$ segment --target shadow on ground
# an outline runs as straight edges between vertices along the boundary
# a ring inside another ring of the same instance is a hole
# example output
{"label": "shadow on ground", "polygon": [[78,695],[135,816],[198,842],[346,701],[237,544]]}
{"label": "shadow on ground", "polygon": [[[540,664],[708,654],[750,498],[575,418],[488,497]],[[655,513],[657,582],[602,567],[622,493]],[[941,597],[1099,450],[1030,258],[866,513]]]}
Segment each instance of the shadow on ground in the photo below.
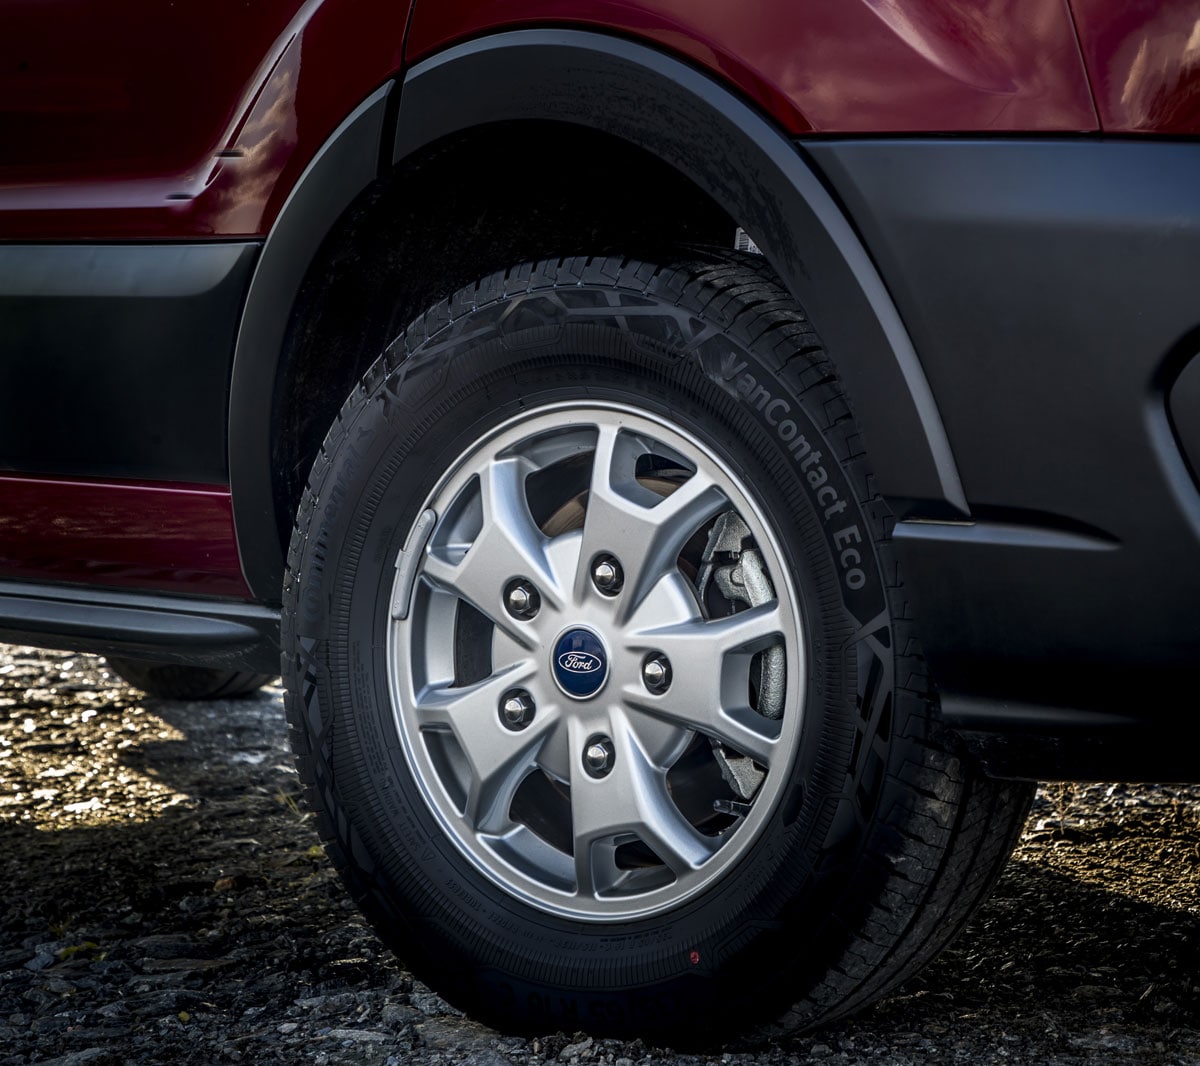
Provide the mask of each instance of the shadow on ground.
{"label": "shadow on ground", "polygon": [[[462,1018],[414,980],[363,924],[320,851],[311,822],[299,811],[278,696],[204,706],[145,700],[104,675],[95,661],[29,654],[17,679],[0,677],[2,734],[0,830],[0,1062],[191,1062],[460,1063],[488,1066],[560,1059],[564,1062],[759,1060],[769,1062],[1200,1062],[1200,927],[1195,890],[1199,853],[1193,808],[1147,803],[1058,821],[1031,833],[990,900],[955,945],[894,996],[852,1020],[821,1032],[684,1057],[630,1043],[550,1033],[536,1041],[501,1037]],[[1121,869],[1147,862],[1148,855],[1182,864],[1176,873],[1160,870],[1150,899]]]}

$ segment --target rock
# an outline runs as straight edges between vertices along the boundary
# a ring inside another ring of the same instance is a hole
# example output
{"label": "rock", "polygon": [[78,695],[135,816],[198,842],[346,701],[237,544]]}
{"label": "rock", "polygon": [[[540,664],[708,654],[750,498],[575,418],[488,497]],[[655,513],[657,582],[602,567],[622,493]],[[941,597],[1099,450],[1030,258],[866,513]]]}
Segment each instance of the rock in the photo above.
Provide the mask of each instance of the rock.
{"label": "rock", "polygon": [[7,971],[18,967],[22,967],[29,958],[29,953],[27,949],[23,948],[17,948],[11,950],[0,952],[0,972]]}
{"label": "rock", "polygon": [[175,934],[161,934],[138,938],[127,942],[129,948],[145,958],[165,960],[175,958],[187,957],[196,948],[196,942],[192,937]]}
{"label": "rock", "polygon": [[558,1058],[565,1061],[574,1057],[578,1057],[589,1051],[593,1046],[594,1040],[589,1037],[582,1041],[565,1046],[559,1053]]}
{"label": "rock", "polygon": [[493,1049],[486,1049],[473,1052],[459,1062],[457,1066],[512,1066],[511,1061]]}
{"label": "rock", "polygon": [[381,1032],[369,1030],[337,1029],[331,1029],[327,1035],[330,1040],[349,1041],[356,1043],[383,1043],[389,1039],[388,1035]]}
{"label": "rock", "polygon": [[103,1048],[93,1047],[55,1058],[39,1061],[39,1066],[84,1066],[89,1063],[98,1066],[102,1062],[114,1060],[115,1056],[108,1050]]}
{"label": "rock", "polygon": [[457,1017],[463,1017],[463,1013],[452,1006],[435,993],[429,992],[415,992],[410,995],[410,1003],[427,1016],[446,1015]]}
{"label": "rock", "polygon": [[309,997],[295,1001],[295,1005],[320,1015],[345,1012],[354,1006],[355,998],[353,993],[343,993],[336,995]]}
{"label": "rock", "polygon": [[168,989],[164,990],[154,990],[136,991],[131,995],[127,996],[125,1002],[129,1010],[135,1015],[141,1017],[175,1014],[186,1006],[194,1005],[199,997],[179,990]]}
{"label": "rock", "polygon": [[206,970],[213,970],[222,968],[231,964],[231,960],[223,959],[165,958],[147,958],[142,961],[141,965],[144,973],[185,973]]}
{"label": "rock", "polygon": [[1101,1030],[1097,1032],[1068,1038],[1068,1044],[1073,1047],[1087,1050],[1131,1052],[1137,1050],[1137,1043],[1131,1037],[1105,1030]]}
{"label": "rock", "polygon": [[489,1050],[496,1035],[493,1031],[460,1016],[458,1017],[445,1017],[430,1019],[416,1026],[416,1031],[426,1047],[432,1050],[471,1051]]}
{"label": "rock", "polygon": [[426,1016],[418,1009],[410,1005],[388,1002],[383,1007],[381,1013],[381,1019],[384,1024],[396,1029],[423,1021]]}

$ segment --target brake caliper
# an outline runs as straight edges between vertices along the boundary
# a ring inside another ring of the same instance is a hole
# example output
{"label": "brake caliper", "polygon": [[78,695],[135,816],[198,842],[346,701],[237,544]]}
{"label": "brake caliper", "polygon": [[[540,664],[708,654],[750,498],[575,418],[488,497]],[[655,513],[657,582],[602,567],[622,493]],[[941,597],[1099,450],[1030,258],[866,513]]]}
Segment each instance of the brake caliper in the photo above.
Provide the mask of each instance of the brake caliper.
{"label": "brake caliper", "polygon": [[[742,604],[750,608],[774,601],[775,593],[750,530],[735,512],[727,511],[718,517],[709,535],[697,580],[700,603],[706,605],[709,588],[712,583],[731,605]],[[785,652],[781,642],[760,651],[756,711],[769,719],[780,719],[783,713],[786,676]],[[765,772],[749,757],[731,751],[718,741],[712,738],[713,752],[723,777],[732,791],[743,801],[751,800],[765,778]],[[725,813],[746,814],[745,804],[730,803]]]}

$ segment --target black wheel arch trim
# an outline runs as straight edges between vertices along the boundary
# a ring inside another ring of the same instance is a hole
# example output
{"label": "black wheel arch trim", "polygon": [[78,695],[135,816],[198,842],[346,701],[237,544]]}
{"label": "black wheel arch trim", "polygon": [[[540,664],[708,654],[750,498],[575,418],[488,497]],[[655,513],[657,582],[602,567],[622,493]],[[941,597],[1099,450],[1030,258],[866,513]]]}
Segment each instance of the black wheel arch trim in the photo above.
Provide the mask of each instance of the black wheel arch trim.
{"label": "black wheel arch trim", "polygon": [[279,368],[293,306],[310,265],[327,235],[352,201],[378,177],[388,99],[395,85],[390,81],[375,91],[338,127],[311,162],[286,201],[262,249],[250,286],[235,348],[229,403],[229,475],[242,569],[255,597],[270,604],[280,602],[284,555],[279,539],[271,461],[270,419]]}
{"label": "black wheel arch trim", "polygon": [[788,136],[729,90],[702,73],[662,52],[621,38],[581,30],[539,29],[504,32],[455,46],[414,66],[404,79],[392,156],[395,163],[434,141],[473,126],[526,119],[550,119],[598,129],[651,152],[689,178],[744,227],[811,318],[842,375],[872,445],[872,462],[884,493],[897,502],[921,500],[925,511],[966,514],[968,509],[950,446],[931,390],[899,314],[869,256],[846,217]]}
{"label": "black wheel arch trim", "polygon": [[[264,246],[251,285],[236,350],[230,401],[230,480],[245,577],[257,599],[278,603],[284,567],[271,471],[269,414],[291,309],[310,262],[342,211],[379,175],[380,157],[394,165],[437,140],[471,128],[504,121],[553,120],[596,129],[648,150],[691,180],[743,226],[811,317],[846,384],[870,447],[879,486],[901,518],[916,508],[925,516],[963,517],[969,512],[950,444],[926,376],[893,301],[851,224],[790,137],[730,91],[687,64],[651,48],[605,34],[579,30],[535,29],[498,33],[453,47],[412,67],[390,101],[393,85],[384,85],[343,123],[300,178]],[[395,113],[395,130],[384,128]]]}

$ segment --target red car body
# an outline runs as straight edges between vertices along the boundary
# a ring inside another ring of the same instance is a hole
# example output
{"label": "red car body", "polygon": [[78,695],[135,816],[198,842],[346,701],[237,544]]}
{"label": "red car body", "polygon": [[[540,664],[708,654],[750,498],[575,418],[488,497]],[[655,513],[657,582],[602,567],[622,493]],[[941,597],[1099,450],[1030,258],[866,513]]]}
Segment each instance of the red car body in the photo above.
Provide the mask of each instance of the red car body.
{"label": "red car body", "polygon": [[417,4],[409,32],[405,6],[372,0],[278,1],[248,7],[238,3],[125,4],[115,12],[79,0],[9,5],[0,61],[0,212],[3,240],[173,240],[266,235],[301,172],[335,128],[369,93],[413,65],[465,40],[518,27],[574,26],[643,41],[708,71],[792,134],[1088,132],[1193,135],[1200,131],[1200,52],[1194,43],[1196,11],[1187,1],[1117,5],[1100,0],[944,5],[929,2],[761,3],[733,8],[717,3],[491,3]]}

